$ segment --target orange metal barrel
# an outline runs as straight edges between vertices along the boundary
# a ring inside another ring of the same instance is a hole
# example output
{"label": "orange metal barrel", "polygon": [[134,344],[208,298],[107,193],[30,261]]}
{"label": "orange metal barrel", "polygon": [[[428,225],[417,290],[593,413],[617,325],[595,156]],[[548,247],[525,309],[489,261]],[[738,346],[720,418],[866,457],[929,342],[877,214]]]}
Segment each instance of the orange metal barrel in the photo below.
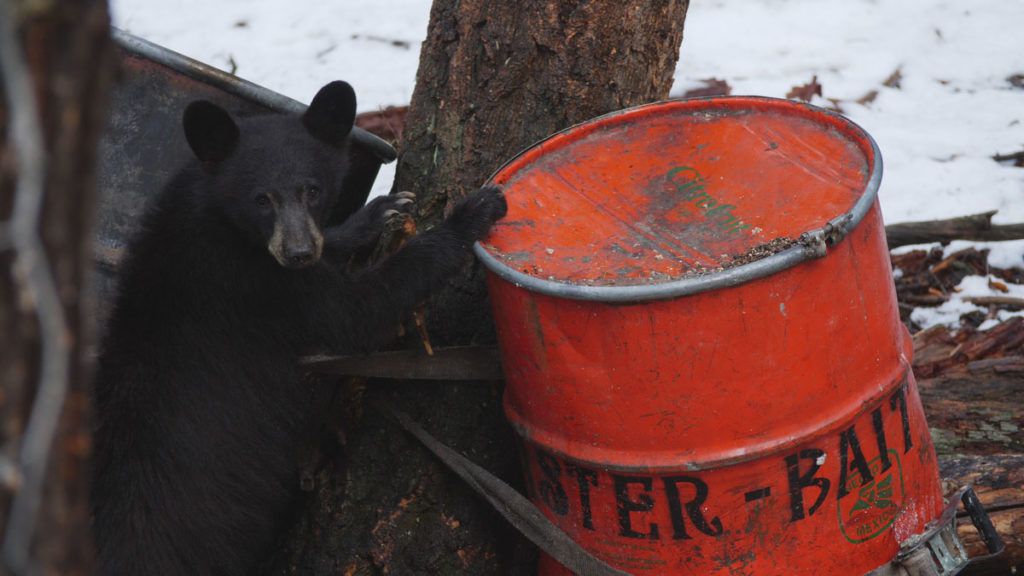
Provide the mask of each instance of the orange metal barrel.
{"label": "orange metal barrel", "polygon": [[[509,213],[476,251],[485,264],[507,381],[504,410],[521,437],[530,498],[558,525],[597,556],[636,574],[862,574],[892,559],[902,542],[939,516],[944,508],[935,456],[910,367],[912,346],[899,318],[877,195],[882,159],[871,137],[846,119],[811,106],[773,99],[737,97],[660,103],[616,113],[564,131],[520,154],[491,179],[506,190]],[[545,557],[541,574],[562,574],[565,569]]]}

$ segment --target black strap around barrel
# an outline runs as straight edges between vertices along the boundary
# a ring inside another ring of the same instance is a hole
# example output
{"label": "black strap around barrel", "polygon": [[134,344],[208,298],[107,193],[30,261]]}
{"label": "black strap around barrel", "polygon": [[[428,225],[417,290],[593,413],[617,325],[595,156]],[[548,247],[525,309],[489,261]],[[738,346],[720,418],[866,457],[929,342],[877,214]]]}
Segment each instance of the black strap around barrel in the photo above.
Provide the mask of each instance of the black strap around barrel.
{"label": "black strap around barrel", "polygon": [[576,574],[590,576],[631,576],[626,572],[613,567],[588,552],[545,516],[529,500],[503,481],[434,438],[408,416],[386,401],[375,399],[370,402],[383,413],[391,417],[407,431],[418,439],[445,464],[466,482],[523,535],[561,564]]}

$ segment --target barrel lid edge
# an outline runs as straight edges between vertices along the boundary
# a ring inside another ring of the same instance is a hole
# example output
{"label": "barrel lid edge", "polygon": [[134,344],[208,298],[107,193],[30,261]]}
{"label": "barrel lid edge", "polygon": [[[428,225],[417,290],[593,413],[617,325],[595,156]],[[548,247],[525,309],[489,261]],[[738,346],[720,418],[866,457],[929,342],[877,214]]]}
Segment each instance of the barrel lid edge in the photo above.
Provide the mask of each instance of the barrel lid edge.
{"label": "barrel lid edge", "polygon": [[[692,99],[699,100],[758,101],[791,105],[847,125],[854,131],[859,132],[870,147],[871,171],[863,193],[849,210],[832,219],[821,228],[804,232],[796,246],[768,257],[721,271],[662,283],[621,286],[601,286],[573,284],[540,278],[523,273],[507,265],[491,254],[480,241],[474,243],[473,252],[489,270],[499,277],[521,288],[554,297],[577,300],[622,303],[670,299],[743,284],[775,274],[807,260],[825,257],[829,249],[839,243],[857,226],[870,210],[877,198],[883,171],[882,155],[874,138],[858,124],[841,114],[805,103],[760,96],[727,96]],[[488,184],[495,184],[495,177],[520,158],[543,146],[552,138],[576,130],[581,126],[592,124],[638,110],[653,108],[680,101],[677,99],[643,105],[609,113],[557,132],[521,151],[499,167],[488,180]]]}
{"label": "barrel lid edge", "polygon": [[819,257],[820,251],[816,245],[802,243],[778,253],[753,262],[718,272],[713,272],[694,277],[659,283],[616,286],[583,285],[538,278],[524,273],[506,265],[489,253],[481,243],[474,244],[474,253],[492,273],[520,288],[558,298],[616,303],[624,303],[671,299],[713,290],[732,287],[766,277],[796,265],[801,262]]}

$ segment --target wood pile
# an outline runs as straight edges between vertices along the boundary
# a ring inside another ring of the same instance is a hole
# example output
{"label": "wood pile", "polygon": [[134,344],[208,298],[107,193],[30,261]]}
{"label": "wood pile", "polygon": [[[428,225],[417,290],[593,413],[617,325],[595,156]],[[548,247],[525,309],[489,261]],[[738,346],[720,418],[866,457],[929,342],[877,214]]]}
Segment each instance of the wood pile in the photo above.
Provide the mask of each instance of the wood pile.
{"label": "wood pile", "polygon": [[[914,334],[914,370],[938,456],[946,495],[965,485],[973,486],[1007,548],[995,558],[970,565],[962,574],[973,576],[1018,574],[1024,569],[1024,318],[1013,317],[988,330],[976,331],[976,327],[999,310],[1020,310],[1023,303],[1010,298],[982,303],[987,312],[972,312],[961,319],[962,327],[954,331],[942,326],[934,326]],[[985,252],[970,248],[945,257],[938,251],[915,251],[893,257],[893,264],[904,273],[895,282],[905,322],[909,323],[909,311],[915,307],[942,304],[966,274],[990,274],[1004,282],[1023,283],[1021,269],[998,270],[987,265]],[[985,547],[968,518],[960,517],[959,532],[971,556],[985,555]]]}

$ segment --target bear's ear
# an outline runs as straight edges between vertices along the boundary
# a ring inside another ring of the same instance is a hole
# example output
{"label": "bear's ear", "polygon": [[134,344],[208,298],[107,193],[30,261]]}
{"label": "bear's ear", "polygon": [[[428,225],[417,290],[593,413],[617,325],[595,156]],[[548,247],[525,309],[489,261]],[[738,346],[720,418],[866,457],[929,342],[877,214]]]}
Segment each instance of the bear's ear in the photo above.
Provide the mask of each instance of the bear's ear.
{"label": "bear's ear", "polygon": [[314,137],[333,146],[338,146],[342,145],[352,128],[355,119],[356,107],[355,93],[351,86],[343,81],[334,81],[321,88],[302,117],[303,124]]}
{"label": "bear's ear", "polygon": [[199,100],[189,104],[184,113],[183,122],[186,138],[195,155],[203,162],[219,162],[231,154],[237,146],[239,139],[239,129],[229,113],[217,105],[205,100]]}

